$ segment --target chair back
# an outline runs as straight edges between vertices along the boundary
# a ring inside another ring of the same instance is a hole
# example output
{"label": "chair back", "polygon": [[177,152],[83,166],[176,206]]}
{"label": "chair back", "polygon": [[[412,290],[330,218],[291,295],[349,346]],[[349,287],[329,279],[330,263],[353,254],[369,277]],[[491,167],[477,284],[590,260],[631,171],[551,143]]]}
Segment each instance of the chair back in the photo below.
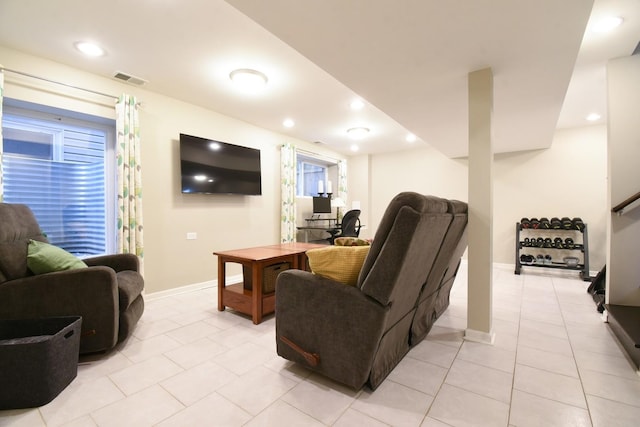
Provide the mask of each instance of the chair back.
{"label": "chair back", "polygon": [[41,230],[34,215],[28,206],[21,204],[0,203],[0,284],[10,280],[18,279],[32,275],[27,266],[27,252],[28,244],[30,239],[36,240],[44,242],[48,242]]}
{"label": "chair back", "polygon": [[340,237],[358,237],[359,233],[359,227],[357,227],[361,210],[355,209],[347,212],[343,217],[341,224],[341,230]]}

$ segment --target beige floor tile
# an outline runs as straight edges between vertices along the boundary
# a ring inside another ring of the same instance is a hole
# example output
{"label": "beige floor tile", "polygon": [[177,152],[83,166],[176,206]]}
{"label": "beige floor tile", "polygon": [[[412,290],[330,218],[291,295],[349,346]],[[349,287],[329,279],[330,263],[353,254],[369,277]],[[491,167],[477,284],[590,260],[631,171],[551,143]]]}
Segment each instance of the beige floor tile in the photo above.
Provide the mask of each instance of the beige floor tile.
{"label": "beige floor tile", "polygon": [[518,364],[516,368],[514,379],[514,389],[522,391],[552,400],[582,408],[586,408],[586,404],[582,387],[579,379],[542,370]]}
{"label": "beige floor tile", "polygon": [[165,352],[165,356],[170,359],[183,368],[186,369],[190,368],[210,359],[228,350],[227,348],[216,342],[207,338],[203,338],[180,346],[172,350]]}
{"label": "beige floor tile", "polygon": [[632,364],[627,358],[580,350],[575,350],[575,360],[580,371],[585,370],[599,372],[606,374],[613,375],[633,380],[635,380],[639,378],[634,366]]}
{"label": "beige floor tile", "polygon": [[164,356],[157,356],[152,358],[131,366],[112,374],[108,377],[127,395],[130,395],[183,371],[182,368]]}
{"label": "beige floor tile", "polygon": [[578,378],[578,372],[575,361],[572,357],[557,353],[545,351],[523,345],[518,348],[516,362],[519,364],[567,376]]}
{"label": "beige floor tile", "polygon": [[348,409],[333,425],[332,427],[384,427],[389,425],[370,417],[367,415],[358,411],[352,409]]}
{"label": "beige floor tile", "polygon": [[449,369],[459,350],[455,347],[441,344],[438,342],[428,340],[424,340],[418,344],[418,345],[411,349],[407,356],[416,359]]}
{"label": "beige floor tile", "polygon": [[0,410],[0,427],[45,427],[46,425],[44,419],[42,418],[38,409],[20,409],[16,410]]}
{"label": "beige floor tile", "polygon": [[169,393],[157,384],[150,387],[91,413],[91,417],[102,427],[137,427],[152,426],[178,412],[185,407]]}
{"label": "beige floor tile", "polygon": [[520,427],[538,427],[542,426],[549,427],[590,427],[591,423],[588,410],[580,408],[544,398],[517,390],[514,390],[511,406],[511,410],[509,424]]}
{"label": "beige floor tile", "polygon": [[506,350],[492,345],[466,341],[461,348],[457,357],[463,360],[503,371],[509,373],[513,373],[516,353],[515,351]]}
{"label": "beige floor tile", "polygon": [[[388,376],[387,379],[430,395],[435,396],[443,382],[447,373],[447,369],[436,365],[418,360],[411,357],[405,357],[394,369]],[[415,374],[419,371],[420,375]]]}
{"label": "beige floor tile", "polygon": [[459,359],[457,359],[452,366],[446,378],[445,383],[478,394],[509,404],[510,402],[513,378],[512,374]]}
{"label": "beige floor tile", "polygon": [[374,392],[365,389],[350,407],[384,423],[395,426],[418,426],[422,421],[427,411],[433,400],[431,396],[390,381],[384,381]]}
{"label": "beige floor tile", "polygon": [[487,397],[445,384],[436,397],[429,411],[428,416],[446,424],[457,427],[485,427],[507,426],[509,411],[509,405]]}
{"label": "beige floor tile", "polygon": [[325,425],[317,420],[288,404],[283,401],[279,400],[256,416],[248,423],[244,426],[251,427],[270,427],[274,426],[287,425],[305,427],[321,427]]}
{"label": "beige floor tile", "polygon": [[211,426],[218,425],[223,426],[241,426],[251,420],[252,416],[241,408],[215,393],[214,393],[175,414],[157,425],[159,427]]}
{"label": "beige floor tile", "polygon": [[634,380],[592,371],[584,370],[581,375],[584,386],[585,393],[618,402],[638,407],[640,407],[640,376]]}
{"label": "beige floor tile", "polygon": [[617,402],[588,394],[587,399],[594,427],[609,427],[613,426],[620,427],[637,427],[640,419],[640,407]]}
{"label": "beige floor tile", "polygon": [[245,411],[254,416],[259,413],[281,397],[297,384],[296,382],[264,367],[256,367],[235,380],[228,383],[217,390],[216,392]]}
{"label": "beige floor tile", "polygon": [[161,382],[161,386],[169,392],[185,405],[191,405],[206,396],[212,393],[219,388],[237,379],[238,376],[216,364],[209,361],[196,366],[185,371],[177,374]]}
{"label": "beige floor tile", "polygon": [[165,334],[149,337],[148,339],[138,341],[123,348],[120,353],[125,356],[134,363],[140,362],[162,354],[168,351],[172,350],[181,346],[181,343],[170,337]]}
{"label": "beige floor tile", "polygon": [[320,421],[326,425],[330,425],[338,419],[349,407],[358,396],[358,392],[334,382],[316,374],[314,374],[306,381],[301,382],[291,389],[283,396],[281,400]]}

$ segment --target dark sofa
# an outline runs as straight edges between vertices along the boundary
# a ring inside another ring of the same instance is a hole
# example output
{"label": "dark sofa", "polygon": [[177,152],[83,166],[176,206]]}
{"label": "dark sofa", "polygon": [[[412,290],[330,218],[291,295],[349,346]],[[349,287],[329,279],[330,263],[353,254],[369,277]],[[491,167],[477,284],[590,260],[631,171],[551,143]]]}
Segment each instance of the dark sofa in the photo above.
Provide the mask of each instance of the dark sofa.
{"label": "dark sofa", "polygon": [[288,270],[278,275],[276,293],[276,329],[277,351],[280,356],[305,365],[309,368],[358,390],[367,383],[372,389],[376,389],[410,349],[424,338],[437,318],[449,305],[449,293],[459,266],[460,258],[466,247],[467,203],[404,191],[390,202],[381,221],[355,286],[348,286],[306,271]]}
{"label": "dark sofa", "polygon": [[80,342],[80,353],[91,353],[110,349],[129,336],[144,310],[143,290],[145,281],[139,271],[139,258],[132,254],[108,255],[84,259],[88,268],[60,271],[37,275],[32,274],[27,265],[28,244],[31,239],[48,243],[31,210],[26,205],[0,203],[0,319],[26,319],[63,316],[82,316],[82,334]]}

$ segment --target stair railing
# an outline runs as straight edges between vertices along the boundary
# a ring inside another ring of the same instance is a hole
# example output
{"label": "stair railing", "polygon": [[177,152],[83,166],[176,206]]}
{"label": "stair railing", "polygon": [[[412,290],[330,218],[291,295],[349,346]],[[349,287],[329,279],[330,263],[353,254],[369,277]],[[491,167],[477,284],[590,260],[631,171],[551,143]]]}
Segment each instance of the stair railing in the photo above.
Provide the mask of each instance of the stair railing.
{"label": "stair railing", "polygon": [[[611,211],[619,215],[623,215],[625,212],[625,210],[631,210],[626,208],[637,202],[640,200],[640,192],[638,192],[612,208]],[[633,205],[632,209],[638,206]]]}

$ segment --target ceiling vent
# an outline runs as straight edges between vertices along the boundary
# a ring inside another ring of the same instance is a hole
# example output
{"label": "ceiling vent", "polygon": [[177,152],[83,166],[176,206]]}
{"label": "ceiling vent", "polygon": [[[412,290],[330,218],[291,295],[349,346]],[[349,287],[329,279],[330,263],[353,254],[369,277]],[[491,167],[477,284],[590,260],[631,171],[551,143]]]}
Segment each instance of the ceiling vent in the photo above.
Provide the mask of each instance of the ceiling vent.
{"label": "ceiling vent", "polygon": [[121,72],[116,72],[114,76],[116,79],[127,82],[128,83],[136,85],[141,86],[147,83],[147,81],[141,78],[137,77]]}

